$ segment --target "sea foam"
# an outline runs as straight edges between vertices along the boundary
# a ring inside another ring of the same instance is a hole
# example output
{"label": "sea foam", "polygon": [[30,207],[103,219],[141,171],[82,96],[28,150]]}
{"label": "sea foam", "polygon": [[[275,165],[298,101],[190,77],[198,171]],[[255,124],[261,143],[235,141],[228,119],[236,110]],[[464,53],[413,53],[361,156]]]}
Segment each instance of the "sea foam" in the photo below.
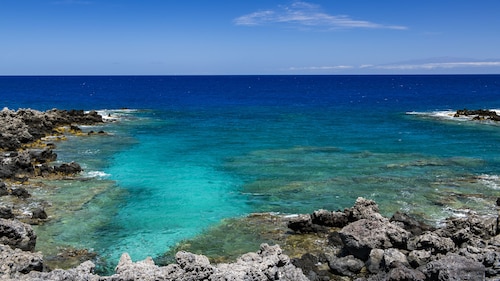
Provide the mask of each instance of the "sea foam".
{"label": "sea foam", "polygon": [[479,181],[480,182],[491,189],[500,190],[500,176],[496,175],[495,175],[482,174],[481,176],[480,174],[477,178]]}
{"label": "sea foam", "polygon": [[102,171],[89,171],[85,173],[85,176],[89,178],[105,178],[110,176],[110,174],[108,174]]}

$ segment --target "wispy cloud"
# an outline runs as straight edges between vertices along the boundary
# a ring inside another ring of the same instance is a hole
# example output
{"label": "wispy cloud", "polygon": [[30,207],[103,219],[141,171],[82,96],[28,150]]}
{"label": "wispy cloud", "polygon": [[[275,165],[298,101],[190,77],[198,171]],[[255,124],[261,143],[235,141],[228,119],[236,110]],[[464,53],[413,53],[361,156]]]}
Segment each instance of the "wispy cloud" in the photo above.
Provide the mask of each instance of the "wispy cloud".
{"label": "wispy cloud", "polygon": [[500,59],[484,60],[476,60],[472,59],[466,60],[462,60],[447,58],[437,58],[433,59],[429,59],[410,62],[397,63],[380,65],[366,64],[356,66],[352,65],[311,66],[299,67],[289,67],[287,71],[314,72],[342,72],[346,71],[350,72],[379,71],[392,71],[396,72],[415,71],[426,71],[441,70],[443,71],[455,69],[465,70],[463,69],[482,68],[488,69],[495,68],[500,68]]}
{"label": "wispy cloud", "polygon": [[382,65],[374,66],[372,67],[378,69],[395,70],[422,70],[445,69],[461,68],[476,67],[500,67],[500,61],[464,61],[460,62],[440,62],[432,63],[410,64],[398,64]]}
{"label": "wispy cloud", "polygon": [[279,6],[275,9],[258,11],[238,17],[234,21],[235,25],[248,26],[253,26],[273,24],[286,24],[299,27],[320,27],[330,29],[363,28],[368,29],[389,29],[404,30],[408,28],[400,25],[386,25],[363,20],[356,20],[346,15],[334,15],[324,12],[320,6],[307,2],[295,2],[287,6]]}
{"label": "wispy cloud", "polygon": [[354,66],[346,65],[337,65],[335,66],[319,66],[299,67],[291,67],[287,70],[294,71],[325,71],[340,70],[344,70],[356,68]]}

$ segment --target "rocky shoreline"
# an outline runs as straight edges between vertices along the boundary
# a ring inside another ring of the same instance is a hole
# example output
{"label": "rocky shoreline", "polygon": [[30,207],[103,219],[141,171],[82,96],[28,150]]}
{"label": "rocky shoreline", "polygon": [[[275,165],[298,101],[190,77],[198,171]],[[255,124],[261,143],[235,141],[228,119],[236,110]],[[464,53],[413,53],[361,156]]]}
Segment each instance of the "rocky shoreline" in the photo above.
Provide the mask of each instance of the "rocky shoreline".
{"label": "rocky shoreline", "polygon": [[472,117],[472,120],[481,121],[485,120],[496,121],[500,121],[500,117],[497,113],[497,112],[493,110],[481,109],[476,110],[460,109],[462,110],[457,110],[455,114],[454,113],[454,117]]}
{"label": "rocky shoreline", "polygon": [[76,162],[54,164],[58,156],[53,150],[55,146],[54,142],[66,139],[66,133],[75,134],[83,134],[81,129],[76,125],[94,125],[103,123],[102,117],[94,111],[86,113],[82,110],[61,110],[55,109],[44,112],[28,109],[11,110],[4,108],[0,113],[0,195],[5,203],[0,206],[0,218],[9,219],[17,219],[30,224],[37,224],[42,223],[48,219],[43,203],[31,198],[31,191],[40,187],[29,180],[36,178],[45,179],[58,179],[71,178],[79,174],[82,170],[81,166]]}
{"label": "rocky shoreline", "polygon": [[[288,226],[297,233],[327,233],[330,250],[326,255],[316,255],[307,254],[293,263],[303,269],[310,280],[330,280],[322,278],[325,274],[313,264],[318,261],[328,264],[330,273],[351,278],[358,281],[393,280],[500,280],[500,221],[498,216],[481,217],[473,213],[461,218],[448,218],[442,227],[435,228],[418,221],[404,213],[396,213],[389,219],[380,215],[377,204],[373,201],[359,198],[352,208],[335,212],[319,210],[309,215],[300,215],[290,221]],[[307,269],[306,264],[313,265]]]}
{"label": "rocky shoreline", "polygon": [[[471,213],[464,217],[448,219],[438,228],[424,224],[403,213],[396,213],[390,218],[383,217],[374,201],[358,197],[353,207],[340,211],[319,210],[309,214],[287,216],[269,215],[271,224],[282,224],[279,245],[261,244],[259,251],[244,254],[231,263],[219,262],[213,265],[206,256],[182,251],[176,252],[174,263],[159,266],[150,258],[134,263],[125,252],[111,276],[100,276],[95,273],[95,265],[90,259],[71,269],[49,269],[41,252],[35,252],[36,234],[30,224],[44,223],[48,218],[43,206],[35,205],[28,210],[13,206],[0,205],[0,280],[7,280],[240,280],[356,280],[360,281],[397,280],[500,280],[500,220],[498,216],[484,217]],[[5,109],[0,112],[0,196],[21,202],[31,196],[29,178],[65,178],[77,175],[82,169],[76,162],[52,165],[58,156],[53,152],[53,140],[64,139],[64,133],[82,134],[77,125],[90,125],[103,123],[103,118],[94,111],[87,113],[80,111],[51,110],[44,112],[26,109],[16,111]],[[306,239],[313,246],[304,250],[299,248]]]}

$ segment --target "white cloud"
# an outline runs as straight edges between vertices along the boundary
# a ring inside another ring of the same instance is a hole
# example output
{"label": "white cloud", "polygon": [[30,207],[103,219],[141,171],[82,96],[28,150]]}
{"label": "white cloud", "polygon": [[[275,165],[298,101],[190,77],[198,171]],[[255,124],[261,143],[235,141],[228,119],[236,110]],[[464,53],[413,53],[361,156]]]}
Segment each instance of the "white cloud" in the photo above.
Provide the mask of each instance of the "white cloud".
{"label": "white cloud", "polygon": [[341,70],[352,69],[355,67],[348,65],[339,65],[335,66],[319,66],[299,67],[291,67],[287,70],[294,71],[308,71],[327,70]]}
{"label": "white cloud", "polygon": [[441,62],[433,63],[411,64],[400,64],[384,65],[374,66],[373,68],[379,69],[394,70],[421,70],[444,69],[448,69],[470,67],[500,67],[500,61],[464,61],[460,62]]}
{"label": "white cloud", "polygon": [[466,60],[459,60],[452,58],[435,58],[433,59],[419,60],[408,62],[396,63],[383,65],[365,64],[355,66],[351,65],[312,66],[296,67],[289,67],[286,71],[310,73],[329,73],[333,72],[344,73],[354,73],[377,72],[403,73],[416,71],[424,73],[428,71],[431,72],[441,72],[445,73],[455,70],[463,71],[470,68],[472,72],[479,70],[487,71],[487,69],[492,70],[491,68],[500,69],[500,59],[484,60],[476,60],[472,59]]}
{"label": "white cloud", "polygon": [[295,2],[288,6],[280,6],[276,9],[259,11],[238,17],[234,21],[235,25],[251,26],[271,24],[284,24],[295,25],[301,27],[321,27],[329,29],[352,28],[381,29],[392,29],[403,30],[408,28],[404,26],[394,25],[385,25],[363,20],[355,20],[346,15],[333,15],[323,12],[320,6],[306,2]]}

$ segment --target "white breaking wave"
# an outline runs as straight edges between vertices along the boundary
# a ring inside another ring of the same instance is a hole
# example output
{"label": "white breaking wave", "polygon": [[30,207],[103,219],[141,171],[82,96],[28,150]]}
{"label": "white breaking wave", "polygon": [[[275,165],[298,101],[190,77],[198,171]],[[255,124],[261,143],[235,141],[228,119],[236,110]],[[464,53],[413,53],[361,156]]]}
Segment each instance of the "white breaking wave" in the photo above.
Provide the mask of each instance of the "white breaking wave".
{"label": "white breaking wave", "polygon": [[100,171],[89,171],[85,173],[85,176],[91,178],[105,178],[110,176],[110,175],[104,172]]}
{"label": "white breaking wave", "polygon": [[493,175],[483,174],[477,177],[478,181],[487,187],[492,188],[490,189],[500,190],[500,176],[496,175]]}
{"label": "white breaking wave", "polygon": [[120,121],[127,118],[131,113],[134,113],[138,111],[137,109],[104,109],[100,110],[96,110],[97,113],[102,116],[104,122],[111,122]]}

